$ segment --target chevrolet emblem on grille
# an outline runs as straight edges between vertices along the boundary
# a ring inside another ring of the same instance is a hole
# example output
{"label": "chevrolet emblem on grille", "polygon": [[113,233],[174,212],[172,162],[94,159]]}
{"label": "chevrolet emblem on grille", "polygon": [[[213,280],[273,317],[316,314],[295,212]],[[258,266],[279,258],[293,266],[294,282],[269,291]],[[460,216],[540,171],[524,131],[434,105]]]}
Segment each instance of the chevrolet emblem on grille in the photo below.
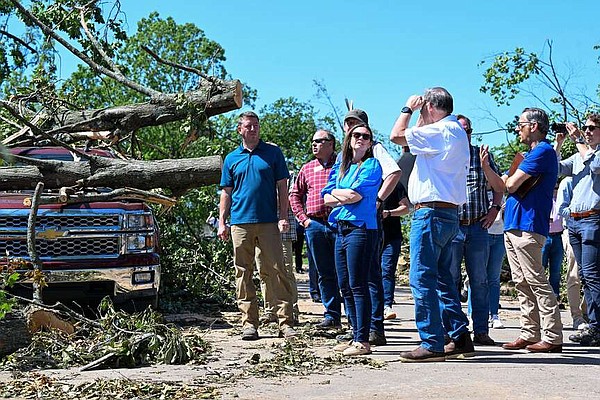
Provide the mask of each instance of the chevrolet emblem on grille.
{"label": "chevrolet emblem on grille", "polygon": [[69,231],[63,231],[52,229],[49,229],[36,233],[36,239],[54,240],[60,237],[64,237],[67,233]]}

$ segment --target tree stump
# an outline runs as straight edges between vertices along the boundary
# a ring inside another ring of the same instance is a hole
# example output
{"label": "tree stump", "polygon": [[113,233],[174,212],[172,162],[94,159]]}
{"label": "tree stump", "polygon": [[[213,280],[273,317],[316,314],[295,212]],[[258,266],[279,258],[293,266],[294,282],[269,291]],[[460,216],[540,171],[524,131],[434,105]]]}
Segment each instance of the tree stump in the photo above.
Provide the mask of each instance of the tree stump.
{"label": "tree stump", "polygon": [[21,348],[28,346],[31,342],[32,336],[29,330],[26,317],[22,311],[15,311],[15,312],[8,314],[4,319],[0,320],[0,358],[10,354],[11,354]]}

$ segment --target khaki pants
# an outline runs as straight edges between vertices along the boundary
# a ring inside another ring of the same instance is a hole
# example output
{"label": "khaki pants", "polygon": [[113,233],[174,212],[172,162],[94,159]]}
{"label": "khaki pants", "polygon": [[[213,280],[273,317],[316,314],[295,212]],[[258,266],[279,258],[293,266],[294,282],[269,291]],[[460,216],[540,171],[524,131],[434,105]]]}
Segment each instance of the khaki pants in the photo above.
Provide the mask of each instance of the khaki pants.
{"label": "khaki pants", "polygon": [[572,248],[570,244],[568,230],[564,229],[562,237],[565,256],[567,265],[566,282],[567,296],[569,304],[571,317],[574,319],[579,318],[583,318],[583,314],[586,306],[585,301],[581,295],[581,283],[579,275],[579,271]]}
{"label": "khaki pants", "polygon": [[[297,283],[295,277],[293,264],[294,260],[293,255],[293,246],[291,241],[282,241],[282,246],[284,261],[286,279],[288,280],[292,291],[293,312],[296,313],[298,309],[298,300]],[[273,314],[273,300],[270,291],[270,287],[273,285],[267,285],[265,280],[269,278],[263,273],[264,269],[262,265],[260,248],[257,249],[255,258],[261,282],[261,289],[264,299],[264,309],[265,315],[269,315]]]}
{"label": "khaki pants", "polygon": [[525,340],[535,342],[543,340],[551,344],[562,344],[562,326],[557,299],[546,277],[542,263],[542,248],[546,238],[540,234],[516,230],[506,231],[504,237],[508,261],[511,268],[512,278],[518,293],[521,313],[520,321],[521,329],[520,337]]}
{"label": "khaki pants", "polygon": [[292,305],[292,290],[290,282],[286,277],[282,248],[281,237],[276,223],[259,223],[255,224],[246,224],[234,225],[230,228],[234,251],[234,264],[236,271],[236,289],[237,303],[242,315],[242,325],[245,327],[251,325],[258,329],[259,323],[258,308],[256,294],[256,289],[252,280],[254,268],[255,252],[257,246],[260,250],[260,260],[263,274],[266,278],[266,282],[269,287],[273,306],[277,309],[277,314],[280,327],[293,326]]}

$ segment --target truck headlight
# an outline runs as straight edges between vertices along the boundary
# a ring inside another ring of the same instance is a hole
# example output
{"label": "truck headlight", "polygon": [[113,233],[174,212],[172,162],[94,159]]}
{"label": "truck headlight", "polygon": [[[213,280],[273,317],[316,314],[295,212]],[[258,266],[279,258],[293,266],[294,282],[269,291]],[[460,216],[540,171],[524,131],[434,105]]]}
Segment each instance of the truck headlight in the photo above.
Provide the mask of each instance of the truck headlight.
{"label": "truck headlight", "polygon": [[139,234],[141,235],[127,235],[126,240],[126,250],[129,252],[145,252],[152,251],[154,246],[154,239],[152,235],[145,235]]}
{"label": "truck headlight", "polygon": [[152,227],[151,215],[147,214],[130,214],[126,216],[126,228],[130,230],[137,230],[148,229]]}

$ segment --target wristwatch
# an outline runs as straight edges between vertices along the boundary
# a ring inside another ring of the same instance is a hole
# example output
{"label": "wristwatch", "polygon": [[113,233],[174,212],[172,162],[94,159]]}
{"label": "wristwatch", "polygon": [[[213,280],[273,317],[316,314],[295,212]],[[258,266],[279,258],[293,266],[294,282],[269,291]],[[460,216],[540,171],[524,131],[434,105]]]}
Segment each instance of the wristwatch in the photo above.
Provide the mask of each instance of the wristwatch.
{"label": "wristwatch", "polygon": [[492,203],[491,208],[497,209],[495,210],[499,211],[501,210],[501,206],[497,204],[493,204]]}
{"label": "wristwatch", "polygon": [[406,106],[401,109],[401,113],[407,113],[412,115],[413,111],[410,107]]}

